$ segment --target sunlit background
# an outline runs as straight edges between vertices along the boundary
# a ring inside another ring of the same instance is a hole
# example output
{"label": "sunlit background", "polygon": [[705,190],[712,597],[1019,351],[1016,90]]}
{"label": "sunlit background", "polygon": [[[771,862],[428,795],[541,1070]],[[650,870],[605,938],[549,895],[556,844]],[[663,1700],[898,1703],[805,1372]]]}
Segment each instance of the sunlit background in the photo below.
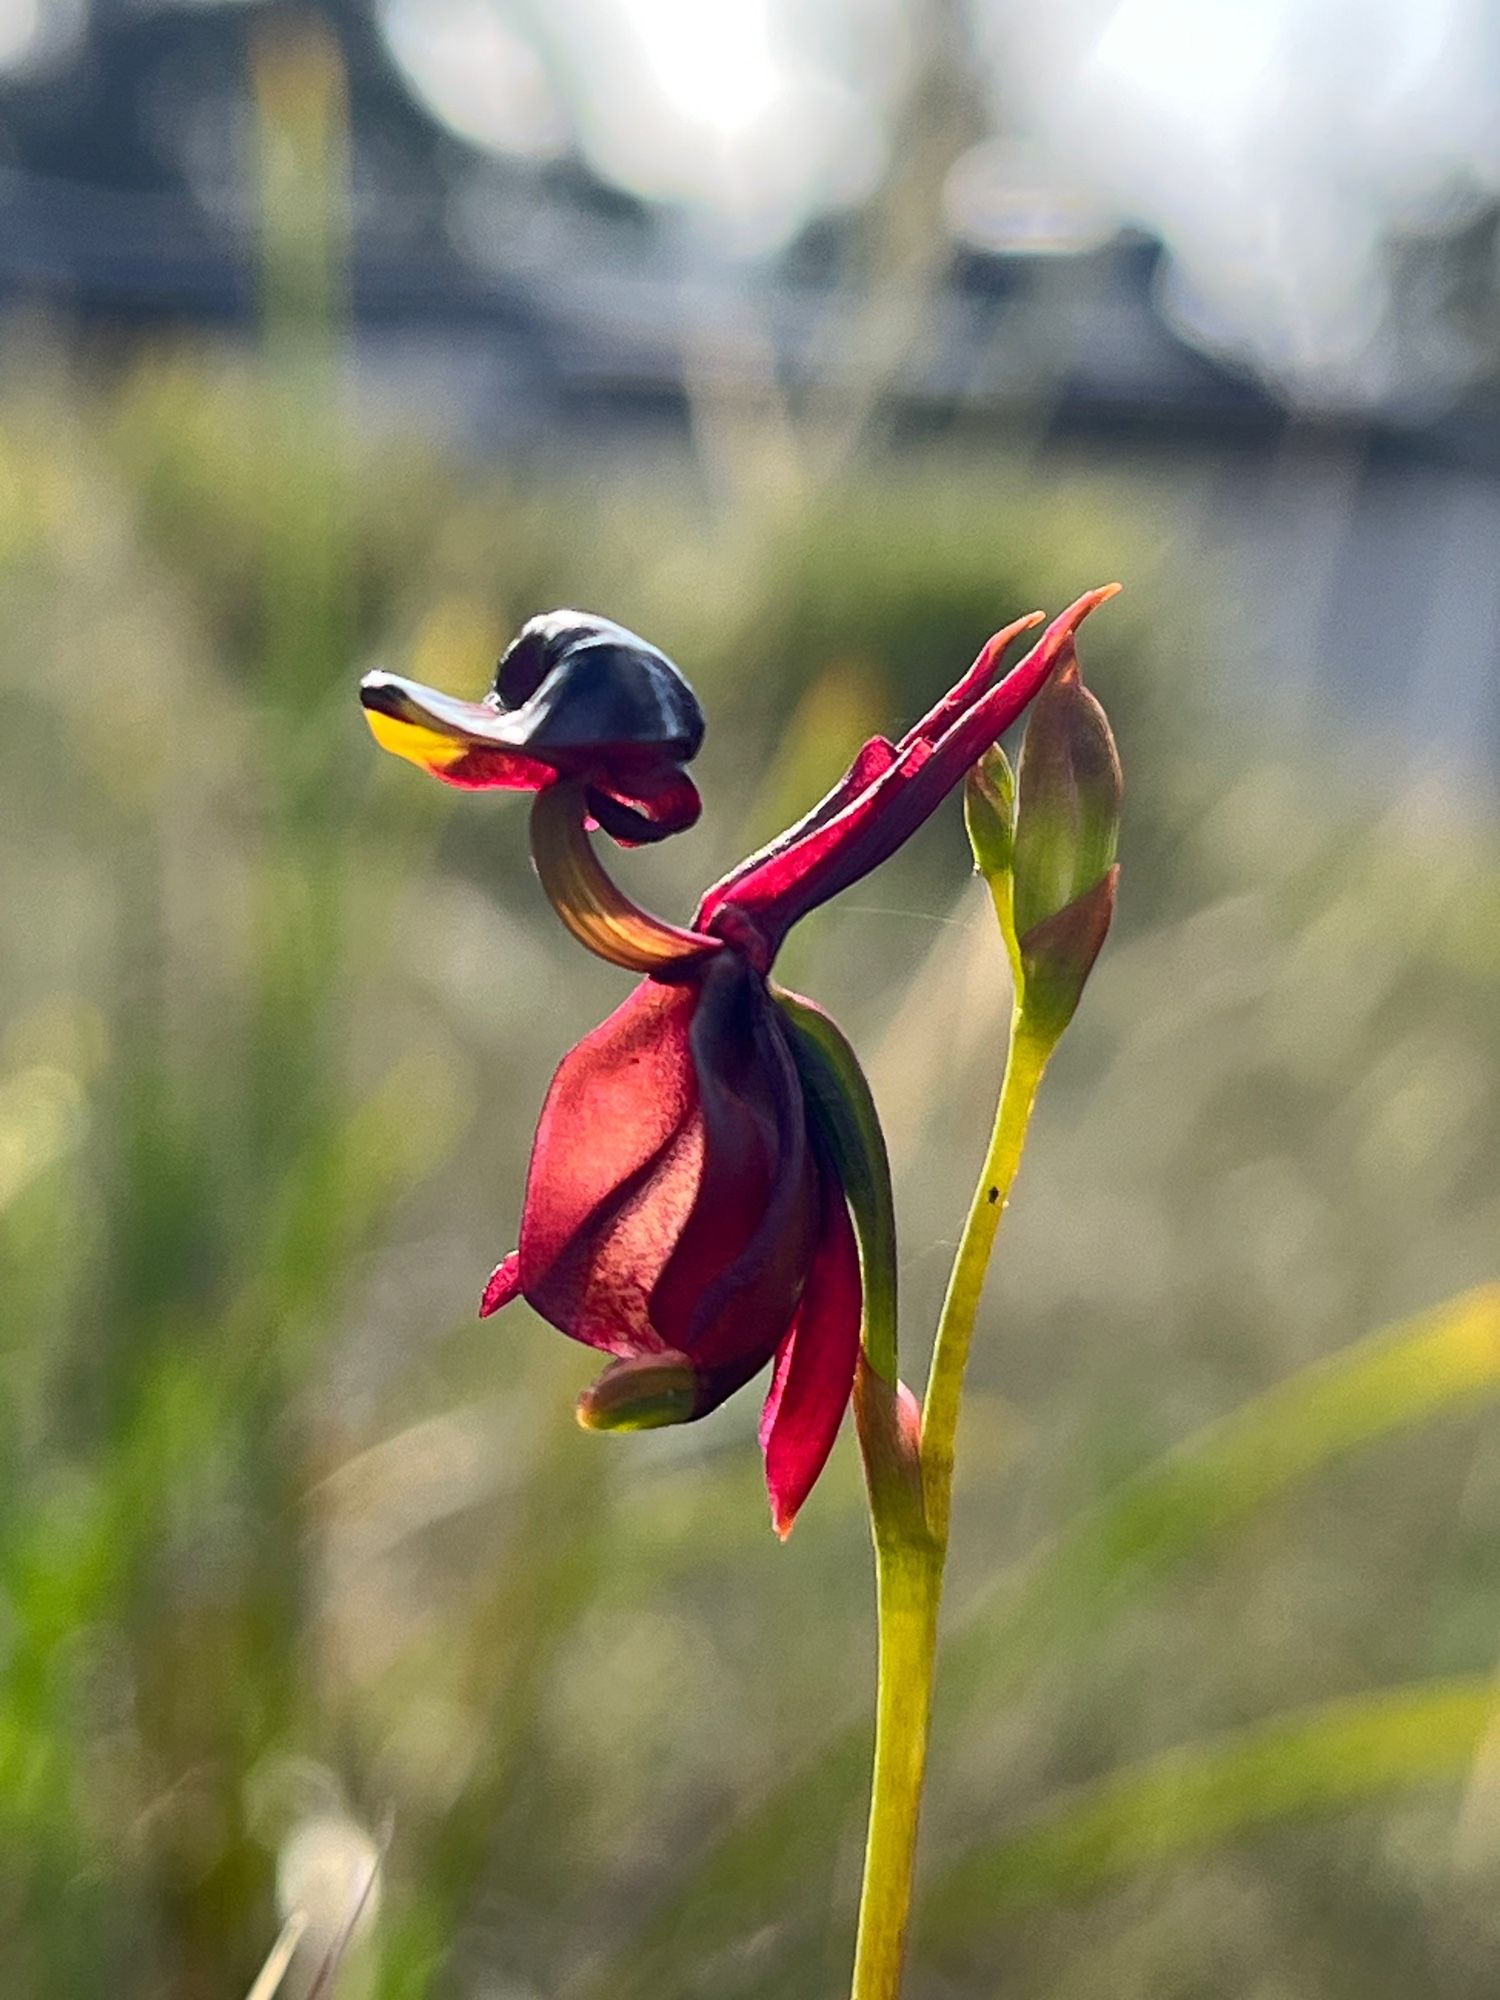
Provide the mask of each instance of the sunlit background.
{"label": "sunlit background", "polygon": [[[473,695],[525,616],[567,602],[622,618],[680,661],[709,710],[702,825],[619,868],[667,914],[819,793],[865,734],[906,727],[1002,621],[1118,575],[1127,592],[1087,627],[1085,669],[1116,720],[1130,789],[1119,924],[1048,1084],[994,1275],[967,1419],[911,2000],[1481,2000],[1500,1980],[1500,1447],[1500,1198],[1500,10],[1483,0],[575,0],[0,0],[0,1993],[59,2000],[339,1994],[342,2000],[816,2000],[845,1982],[861,1835],[873,1632],[858,1466],[846,1438],[786,1549],[769,1532],[748,1395],[700,1426],[630,1440],[584,1436],[570,1415],[589,1360],[526,1312],[475,1322],[481,1282],[512,1241],[534,1113],[557,1058],[622,996],[622,980],[561,937],[527,868],[518,803],[445,792],[370,744],[352,690],[374,663]],[[993,1097],[1009,993],[955,810],[791,941],[786,976],[836,1010],[867,1059],[896,1160],[907,1343],[918,1372]]]}

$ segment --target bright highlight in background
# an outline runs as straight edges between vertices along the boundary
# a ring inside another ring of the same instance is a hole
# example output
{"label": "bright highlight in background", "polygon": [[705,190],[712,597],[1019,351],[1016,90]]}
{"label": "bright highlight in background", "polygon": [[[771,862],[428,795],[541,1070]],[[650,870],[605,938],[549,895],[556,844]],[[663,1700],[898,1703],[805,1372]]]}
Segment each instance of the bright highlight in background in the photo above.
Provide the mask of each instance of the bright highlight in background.
{"label": "bright highlight in background", "polygon": [[487,149],[540,159],[559,154],[567,144],[570,128],[566,110],[553,89],[538,51],[506,21],[502,11],[487,0],[382,0],[381,21],[391,51],[414,92],[432,114],[459,135]]}
{"label": "bright highlight in background", "polygon": [[1118,215],[1160,237],[1170,253],[1164,308],[1193,343],[1248,362],[1296,400],[1316,405],[1438,407],[1485,358],[1442,318],[1441,283],[1409,266],[1412,256],[1473,224],[1500,195],[1500,146],[1493,110],[1500,87],[1500,49],[1488,11],[1467,0],[1226,0],[1207,8],[1185,0],[1032,0],[1024,7],[974,6],[997,115],[1020,118],[1054,162]]}
{"label": "bright highlight in background", "polygon": [[723,0],[723,4],[703,5],[700,0],[619,0],[621,13],[644,53],[648,72],[675,116],[724,140],[750,133],[773,109],[785,77],[772,52],[767,0]]}
{"label": "bright highlight in background", "polygon": [[417,94],[442,121],[476,143],[513,156],[542,158],[559,151],[569,133],[600,176],[648,200],[677,204],[711,218],[717,247],[751,252],[775,248],[815,214],[857,201],[874,189],[884,164],[883,128],[903,37],[898,0],[799,7],[763,0],[557,0],[545,15],[523,15],[500,0],[385,0],[381,17],[390,50]]}
{"label": "bright highlight in background", "polygon": [[0,74],[13,73],[24,76],[40,72],[72,53],[86,25],[86,0],[0,0]]}
{"label": "bright highlight in background", "polygon": [[[1412,262],[1475,223],[1500,196],[1500,150],[1492,111],[1500,85],[1500,48],[1474,0],[1228,0],[1207,9],[1179,0],[971,0],[932,29],[970,77],[997,143],[973,150],[948,190],[950,224],[965,241],[1003,250],[1077,249],[1133,222],[1165,244],[1163,310],[1189,341],[1252,366],[1292,400],[1314,405],[1438,407],[1485,365],[1482,336],[1444,318],[1443,283]],[[381,0],[391,52],[431,110],[462,135],[510,156],[547,157],[573,144],[599,175],[640,197],[704,219],[699,257],[774,251],[814,217],[858,202],[876,186],[886,159],[895,104],[910,83],[915,10],[894,0],[555,0],[544,10],[494,0]]]}

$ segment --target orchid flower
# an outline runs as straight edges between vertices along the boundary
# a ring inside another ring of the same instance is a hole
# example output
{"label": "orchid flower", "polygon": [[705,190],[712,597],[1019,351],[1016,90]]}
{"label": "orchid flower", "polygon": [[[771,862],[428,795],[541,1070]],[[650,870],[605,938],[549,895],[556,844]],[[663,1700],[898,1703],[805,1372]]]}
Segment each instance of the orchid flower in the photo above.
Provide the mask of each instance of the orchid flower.
{"label": "orchid flower", "polygon": [[696,698],[677,670],[655,648],[608,620],[559,610],[530,620],[500,660],[492,689],[481,704],[458,700],[385,672],[370,673],[361,683],[361,700],[377,742],[451,784],[466,789],[509,789],[536,792],[569,777],[582,783],[591,819],[624,845],[650,842],[692,826],[702,809],[695,786],[682,769],[701,746],[705,726]]}
{"label": "orchid flower", "polygon": [[485,703],[462,702],[382,672],[366,677],[360,695],[377,740],[452,784],[533,791],[531,847],[539,878],[563,922],[593,953],[644,977],[621,1006],[563,1058],[543,1105],[530,1163],[517,1250],[500,1262],[482,1296],[485,1315],[521,1296],[548,1322],[612,1360],[578,1405],[588,1428],[639,1428],[699,1419],[771,1365],[760,1435],[775,1526],[784,1537],[828,1458],[857,1374],[869,1243],[855,1238],[848,1158],[808,1041],[827,1016],[771,983],[773,960],[791,925],[886,860],[944,800],[1047,682],[1084,617],[1114,590],[1091,591],[1054,621],[1015,669],[1001,677],[1004,649],[1043,615],[1025,617],[992,638],[963,677],[900,741],[869,740],[838,784],[805,818],[708,889],[686,929],[642,911],[608,878],[587,838],[597,826],[625,845],[655,840],[693,824],[700,801],[684,770],[703,738],[702,716],[688,684],[659,650],[605,620],[563,610],[530,621],[504,657]]}

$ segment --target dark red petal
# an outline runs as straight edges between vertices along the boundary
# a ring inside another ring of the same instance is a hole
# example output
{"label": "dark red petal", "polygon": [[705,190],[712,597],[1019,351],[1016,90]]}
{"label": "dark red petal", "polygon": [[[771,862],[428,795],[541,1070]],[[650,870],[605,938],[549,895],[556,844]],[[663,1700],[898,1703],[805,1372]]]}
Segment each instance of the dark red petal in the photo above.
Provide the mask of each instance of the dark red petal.
{"label": "dark red petal", "polygon": [[746,1359],[756,1368],[767,1363],[787,1330],[805,1282],[817,1228],[817,1191],[806,1139],[806,1114],[799,1080],[765,983],[737,954],[727,950],[705,967],[690,1034],[703,1136],[699,1190],[675,1250],[651,1297],[652,1321],[664,1339],[691,1355],[704,1370]]}
{"label": "dark red petal", "polygon": [[442,781],[459,788],[472,790],[509,789],[534,793],[553,783],[556,774],[550,766],[522,755],[484,747],[468,749],[458,760],[444,766],[429,764],[427,768]]}
{"label": "dark red petal", "polygon": [[649,844],[692,827],[701,815],[701,800],[695,784],[684,772],[667,773],[657,785],[629,790],[618,784],[588,788],[587,798],[591,819],[621,845],[630,846]]}
{"label": "dark red petal", "polygon": [[521,1293],[520,1262],[519,1252],[512,1252],[495,1269],[485,1287],[479,1310],[479,1318],[488,1317],[514,1300]]}
{"label": "dark red petal", "polygon": [[563,1062],[546,1100],[535,1143],[521,1232],[520,1271],[525,1296],[545,1317],[577,1339],[620,1356],[683,1350],[705,1371],[731,1366],[744,1376],[767,1363],[787,1330],[805,1282],[817,1226],[817,1192],[808,1156],[802,1091],[764,981],[736,954],[723,949],[675,985],[648,982]]}
{"label": "dark red petal", "polygon": [[775,1352],[774,1347],[770,1353],[743,1356],[731,1363],[725,1363],[710,1367],[696,1366],[697,1386],[695,1417],[707,1415],[767,1367]]}
{"label": "dark red petal", "polygon": [[784,1540],[829,1456],[850,1396],[859,1353],[862,1298],[857,1246],[841,1188],[832,1172],[820,1163],[821,1231],[806,1289],[793,1326],[782,1346],[759,1428],[775,1528]]}
{"label": "dark red petal", "polygon": [[[949,722],[935,743],[919,733],[906,742],[893,764],[847,806],[806,837],[740,879],[727,901],[746,914],[775,945],[795,921],[869,872],[903,844],[1042,687],[1085,615],[1115,592],[1115,585],[1086,594],[1051,624],[1021,664]],[[699,927],[710,927],[721,906],[706,901],[698,918]],[[973,685],[979,665],[959,684]],[[942,718],[946,701],[932,713]]]}
{"label": "dark red petal", "polygon": [[695,980],[669,985],[647,980],[602,1024],[572,1050],[556,1072],[541,1114],[528,1179],[519,1251],[522,1288],[530,1303],[562,1332],[620,1357],[669,1347],[652,1324],[649,1297],[676,1245],[697,1193],[704,1142],[689,1032],[699,996]]}
{"label": "dark red petal", "polygon": [[845,775],[802,819],[735,867],[706,893],[700,906],[699,916],[702,920],[731,898],[731,891],[738,882],[818,828],[844,808],[895,761],[896,751],[886,737],[873,737],[862,746]]}

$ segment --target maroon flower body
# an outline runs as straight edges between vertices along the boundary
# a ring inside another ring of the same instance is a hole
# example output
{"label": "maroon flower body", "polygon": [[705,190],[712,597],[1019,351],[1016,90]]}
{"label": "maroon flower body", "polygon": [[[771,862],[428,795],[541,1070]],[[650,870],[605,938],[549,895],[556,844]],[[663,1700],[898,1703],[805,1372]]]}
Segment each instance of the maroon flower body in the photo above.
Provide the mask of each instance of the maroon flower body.
{"label": "maroon flower body", "polygon": [[762,1439],[778,1528],[785,1532],[829,1453],[848,1397],[859,1348],[861,1295],[858,1259],[841,1185],[811,1123],[784,1022],[760,973],[737,951],[714,950],[677,979],[649,978],[563,1061],[546,1099],[535,1141],[517,1252],[495,1272],[481,1309],[490,1313],[520,1292],[552,1325],[618,1359],[580,1403],[580,1418],[592,1427],[637,1427],[703,1416],[778,1358]]}
{"label": "maroon flower body", "polygon": [[[536,788],[531,844],[541,878],[565,922],[599,954],[647,975],[610,1018],[566,1055],[547,1094],[532,1152],[518,1250],[499,1264],[480,1307],[490,1314],[520,1295],[562,1332],[613,1357],[578,1411],[585,1425],[634,1429],[698,1418],[775,1362],[760,1432],[777,1531],[785,1535],[828,1457],[852,1389],[863,1308],[859,1257],[844,1187],[797,1059],[797,1042],[768,978],[776,951],[792,924],[890,855],[958,783],[1043,686],[1079,623],[1112,589],[1084,596],[1049,628],[1009,676],[999,678],[1000,654],[1039,614],[999,633],[960,682],[900,743],[868,742],[836,788],[799,824],[714,885],[687,931],[663,924],[627,902],[598,866],[583,831],[590,818],[625,838],[660,837],[660,801],[692,789],[679,767],[691,731],[680,726],[690,703],[656,688],[663,733],[655,763],[640,735],[612,746],[599,729],[584,764],[567,767],[550,741],[551,764]],[[412,709],[376,708],[388,746],[426,762],[408,742],[392,741],[392,725],[424,730],[440,717],[457,748],[440,774],[503,768],[507,775],[454,781],[517,786],[487,714],[466,748],[459,705],[383,676],[373,684],[378,703],[396,685]],[[565,660],[571,614],[552,614],[548,643]],[[645,647],[652,675],[676,672]],[[543,732],[533,731],[525,754],[535,757]]]}

